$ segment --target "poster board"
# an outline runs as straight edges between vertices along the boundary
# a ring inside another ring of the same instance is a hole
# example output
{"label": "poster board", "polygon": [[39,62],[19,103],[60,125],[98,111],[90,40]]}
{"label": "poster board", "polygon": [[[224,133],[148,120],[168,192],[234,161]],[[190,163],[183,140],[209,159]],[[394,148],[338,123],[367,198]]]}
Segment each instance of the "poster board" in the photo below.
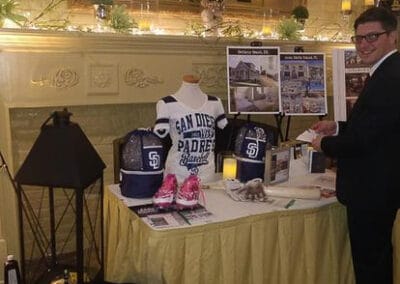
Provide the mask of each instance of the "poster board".
{"label": "poster board", "polygon": [[229,114],[235,114],[239,113],[246,114],[276,114],[281,112],[280,82],[279,61],[279,47],[261,47],[239,46],[227,46],[227,64],[228,96]]}
{"label": "poster board", "polygon": [[326,69],[325,54],[321,53],[304,53],[294,52],[292,53],[280,53],[280,60],[281,72],[280,77],[281,81],[280,88],[282,108],[282,112],[286,115],[325,115],[327,112],[326,74]]}
{"label": "poster board", "polygon": [[370,69],[367,65],[363,64],[357,54],[355,49],[334,49],[332,54],[333,80],[334,108],[334,117],[335,121],[346,121],[348,116],[364,86],[365,79],[366,79]]}

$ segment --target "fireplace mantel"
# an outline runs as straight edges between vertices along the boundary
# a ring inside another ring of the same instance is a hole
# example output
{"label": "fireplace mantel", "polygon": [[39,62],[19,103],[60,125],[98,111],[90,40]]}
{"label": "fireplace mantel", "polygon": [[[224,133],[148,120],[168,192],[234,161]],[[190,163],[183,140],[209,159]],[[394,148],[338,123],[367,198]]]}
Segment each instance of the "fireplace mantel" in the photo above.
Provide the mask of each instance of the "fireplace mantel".
{"label": "fireplace mantel", "polygon": [[[223,97],[226,97],[226,64],[225,51],[227,45],[249,45],[252,40],[248,39],[240,40],[226,38],[148,35],[131,35],[104,33],[60,32],[10,30],[0,30],[0,58],[2,63],[0,85],[0,98],[9,107],[31,107],[68,105],[155,102],[167,92],[175,90],[183,74],[196,74],[202,78],[202,87]],[[298,42],[271,40],[262,42],[264,46],[280,46],[282,51],[292,51],[294,46],[302,45],[306,51],[317,51],[329,54],[332,48],[347,46],[347,44],[339,43],[306,41]]]}
{"label": "fireplace mantel", "polygon": [[[293,41],[273,39],[261,39],[220,37],[220,38],[209,36],[205,37],[172,35],[156,35],[154,34],[140,35],[117,33],[108,33],[68,31],[48,31],[44,30],[4,29],[0,29],[0,46],[2,50],[29,50],[32,48],[42,51],[44,49],[61,49],[61,51],[68,51],[72,50],[79,51],[112,51],[141,46],[145,48],[151,46],[154,48],[155,41],[160,48],[170,47],[172,50],[174,46],[189,47],[191,46],[212,48],[214,46],[239,45],[246,45],[253,41],[261,41],[264,45],[279,46],[292,46],[297,45],[310,47],[313,46],[322,46],[323,49],[329,49],[333,47],[348,46],[349,44],[341,42],[317,41],[308,40],[302,41]],[[76,44],[85,44],[80,46]]]}

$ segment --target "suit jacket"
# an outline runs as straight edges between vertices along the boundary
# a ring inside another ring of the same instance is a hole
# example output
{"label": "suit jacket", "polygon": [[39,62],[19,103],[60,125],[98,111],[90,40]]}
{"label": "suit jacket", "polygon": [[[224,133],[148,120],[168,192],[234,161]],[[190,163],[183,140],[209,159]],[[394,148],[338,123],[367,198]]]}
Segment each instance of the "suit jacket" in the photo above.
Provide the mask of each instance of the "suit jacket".
{"label": "suit jacket", "polygon": [[396,52],[385,59],[373,74],[366,84],[352,110],[347,121],[339,123],[339,132],[337,136],[324,137],[321,142],[321,147],[326,155],[337,158],[337,179],[336,184],[338,201],[346,205],[361,209],[376,210],[387,208],[400,207],[400,54]]}

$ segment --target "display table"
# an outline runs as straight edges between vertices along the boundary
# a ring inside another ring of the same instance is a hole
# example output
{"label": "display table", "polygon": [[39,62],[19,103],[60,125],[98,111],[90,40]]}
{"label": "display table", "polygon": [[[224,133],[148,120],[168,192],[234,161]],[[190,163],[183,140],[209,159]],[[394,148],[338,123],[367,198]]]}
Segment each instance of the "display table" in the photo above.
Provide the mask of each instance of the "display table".
{"label": "display table", "polygon": [[[318,201],[298,200],[289,210],[284,208],[271,208],[265,203],[237,202],[232,200],[220,189],[206,189],[206,208],[217,216],[214,223],[173,229],[156,230],[147,225],[131,211],[120,198],[118,185],[111,185],[105,192],[106,252],[106,261],[105,276],[107,281],[119,283],[224,283],[259,283],[288,284],[305,283],[309,284],[354,283],[351,256],[346,223],[345,208],[337,202],[335,198],[323,199]],[[397,241],[396,249],[395,267],[399,267],[400,247],[400,221],[397,217],[394,237]],[[395,283],[400,283],[397,270]]]}

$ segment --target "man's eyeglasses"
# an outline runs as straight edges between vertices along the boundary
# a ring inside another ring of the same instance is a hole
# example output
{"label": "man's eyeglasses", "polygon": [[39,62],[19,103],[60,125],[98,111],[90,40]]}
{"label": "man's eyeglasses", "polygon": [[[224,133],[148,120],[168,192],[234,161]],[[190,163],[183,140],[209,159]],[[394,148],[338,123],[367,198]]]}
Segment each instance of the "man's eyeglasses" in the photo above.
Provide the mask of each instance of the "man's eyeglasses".
{"label": "man's eyeglasses", "polygon": [[370,33],[366,35],[359,35],[353,36],[351,37],[351,41],[354,43],[360,44],[364,38],[368,43],[370,43],[375,42],[381,35],[389,33],[391,31],[382,31],[384,32],[376,33]]}

